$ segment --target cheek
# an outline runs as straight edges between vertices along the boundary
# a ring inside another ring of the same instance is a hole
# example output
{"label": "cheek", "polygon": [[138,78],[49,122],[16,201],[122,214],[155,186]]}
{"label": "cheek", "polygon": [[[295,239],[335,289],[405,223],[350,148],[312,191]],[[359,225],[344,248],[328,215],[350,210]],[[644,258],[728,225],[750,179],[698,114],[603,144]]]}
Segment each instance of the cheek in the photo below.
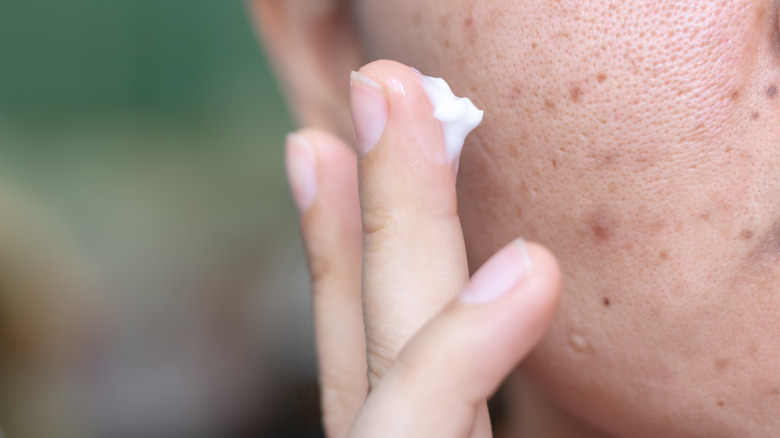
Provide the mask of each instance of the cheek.
{"label": "cheek", "polygon": [[[780,359],[772,347],[780,336],[775,324],[780,306],[777,289],[780,232],[775,212],[780,208],[780,186],[775,182],[780,160],[776,150],[778,118],[776,93],[780,84],[773,38],[776,12],[769,0],[592,2],[574,1],[464,1],[366,0],[360,13],[370,57],[392,57],[449,80],[457,94],[467,95],[487,111],[484,125],[473,134],[464,150],[459,181],[460,209],[472,267],[477,267],[498,248],[518,235],[547,244],[559,257],[566,281],[561,307],[552,331],[528,364],[528,370],[564,404],[594,422],[619,432],[640,424],[660,437],[678,432],[682,424],[719,426],[710,434],[746,435],[736,425],[772,419],[745,419],[746,414],[780,409],[780,381],[771,369]],[[745,331],[745,321],[752,321],[763,329]],[[649,417],[667,420],[645,425]],[[728,405],[746,409],[726,411]],[[692,429],[692,436],[708,433]]]}

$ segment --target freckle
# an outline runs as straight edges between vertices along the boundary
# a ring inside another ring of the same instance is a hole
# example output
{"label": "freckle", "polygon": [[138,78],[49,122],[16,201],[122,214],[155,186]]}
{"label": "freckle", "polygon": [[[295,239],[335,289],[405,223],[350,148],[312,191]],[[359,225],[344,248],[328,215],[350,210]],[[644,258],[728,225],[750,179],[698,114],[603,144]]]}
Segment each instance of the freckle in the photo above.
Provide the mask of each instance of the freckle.
{"label": "freckle", "polygon": [[581,88],[577,86],[573,86],[569,90],[571,98],[574,102],[578,102],[582,96],[583,92]]}
{"label": "freckle", "polygon": [[752,239],[754,235],[755,234],[751,231],[746,229],[740,233],[740,238],[746,240]]}
{"label": "freckle", "polygon": [[751,115],[751,119],[754,120],[758,120],[760,117],[761,116],[760,113],[756,112],[753,112]]}
{"label": "freckle", "polygon": [[604,210],[599,210],[591,215],[588,222],[588,226],[597,239],[604,241],[609,240],[613,235],[617,224],[614,218],[603,211]]}
{"label": "freckle", "polygon": [[728,368],[730,363],[729,363],[728,359],[718,359],[715,363],[715,368],[720,372],[725,371],[727,367]]}
{"label": "freckle", "polygon": [[537,49],[538,47],[538,43],[534,42],[533,42],[531,46],[532,46],[532,49]]}
{"label": "freckle", "polygon": [[717,402],[718,406],[723,407],[725,406],[725,402],[723,401],[719,401]]}
{"label": "freckle", "polygon": [[669,255],[667,251],[663,251],[659,254],[659,258],[662,260],[667,260],[669,259]]}
{"label": "freckle", "polygon": [[770,85],[766,91],[768,98],[772,99],[775,98],[778,92],[778,90],[776,86],[774,85]]}
{"label": "freckle", "polygon": [[611,306],[611,302],[610,298],[606,297],[604,298],[603,299],[603,304],[605,307],[609,307]]}
{"label": "freckle", "polygon": [[589,348],[589,344],[587,340],[581,335],[573,332],[569,339],[569,343],[572,348],[576,351],[582,353],[586,352]]}
{"label": "freckle", "polygon": [[607,79],[607,76],[603,73],[599,73],[597,77],[597,81],[600,85],[601,84]]}

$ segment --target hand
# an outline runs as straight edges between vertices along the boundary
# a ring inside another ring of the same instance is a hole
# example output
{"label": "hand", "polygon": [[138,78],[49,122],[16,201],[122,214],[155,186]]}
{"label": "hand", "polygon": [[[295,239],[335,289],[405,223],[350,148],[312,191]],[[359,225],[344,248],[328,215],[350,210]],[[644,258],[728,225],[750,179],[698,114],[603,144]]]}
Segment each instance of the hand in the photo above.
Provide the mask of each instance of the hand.
{"label": "hand", "polygon": [[554,315],[561,277],[554,257],[543,247],[518,240],[507,245],[483,265],[469,282],[463,236],[457,212],[455,185],[457,166],[446,154],[442,129],[421,84],[421,76],[402,64],[382,60],[365,66],[352,80],[352,107],[359,157],[341,141],[322,131],[306,130],[287,138],[288,171],[296,201],[302,213],[301,225],[313,284],[314,312],[325,426],[328,437],[491,437],[486,400],[542,336]]}

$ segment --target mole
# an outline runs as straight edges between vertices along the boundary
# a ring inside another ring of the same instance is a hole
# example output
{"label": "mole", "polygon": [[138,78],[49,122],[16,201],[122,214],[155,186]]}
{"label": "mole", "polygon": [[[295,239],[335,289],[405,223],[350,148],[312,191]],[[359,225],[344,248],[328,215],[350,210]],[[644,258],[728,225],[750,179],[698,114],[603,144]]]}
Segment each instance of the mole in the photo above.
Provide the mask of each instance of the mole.
{"label": "mole", "polygon": [[609,307],[611,306],[611,302],[610,298],[606,297],[604,298],[603,299],[603,304],[605,307]]}

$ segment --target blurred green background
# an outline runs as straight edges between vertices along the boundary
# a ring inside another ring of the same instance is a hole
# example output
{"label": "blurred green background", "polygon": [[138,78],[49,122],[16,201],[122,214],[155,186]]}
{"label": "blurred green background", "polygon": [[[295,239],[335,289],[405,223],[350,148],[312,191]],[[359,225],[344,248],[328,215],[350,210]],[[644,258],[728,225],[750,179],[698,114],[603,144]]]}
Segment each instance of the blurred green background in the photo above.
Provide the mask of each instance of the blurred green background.
{"label": "blurred green background", "polygon": [[[28,296],[7,288],[0,291],[0,311],[25,323],[3,328],[19,341],[0,345],[0,418],[9,436],[150,437],[317,436],[308,298],[294,211],[283,176],[283,137],[293,126],[258,44],[243,1],[185,0],[0,0],[0,184],[5,194],[0,231],[38,249],[26,285],[49,275],[52,286],[39,293],[43,300],[61,303],[44,313]],[[84,268],[93,294],[87,299],[65,287],[41,260],[58,258]],[[87,329],[72,346],[63,329],[39,328],[61,319],[65,328],[75,319]],[[38,220],[66,243],[39,243]],[[80,317],[69,319],[57,312],[77,302]],[[16,248],[0,248],[0,260],[18,261]],[[49,360],[62,348],[68,360]],[[315,416],[308,424],[303,411]],[[9,276],[24,274],[14,267]]]}

